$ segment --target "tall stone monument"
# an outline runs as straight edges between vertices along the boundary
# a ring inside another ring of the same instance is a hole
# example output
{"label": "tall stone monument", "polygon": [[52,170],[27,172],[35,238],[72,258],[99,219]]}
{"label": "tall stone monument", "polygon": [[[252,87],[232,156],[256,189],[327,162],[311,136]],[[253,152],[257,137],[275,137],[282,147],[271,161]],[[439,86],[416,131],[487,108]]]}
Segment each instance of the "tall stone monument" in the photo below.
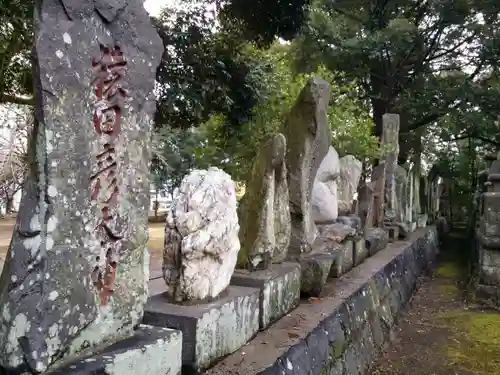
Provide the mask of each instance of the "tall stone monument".
{"label": "tall stone monument", "polygon": [[289,197],[285,157],[286,149],[286,139],[282,134],[278,133],[272,135],[265,139],[255,160],[250,179],[247,183],[246,190],[239,207],[240,229],[239,233],[241,249],[238,255],[238,267],[250,270],[265,269],[272,263],[279,263],[284,261],[287,255],[290,241],[290,220]]}
{"label": "tall stone monument", "polygon": [[385,171],[385,220],[390,223],[394,222],[396,215],[397,205],[395,175],[397,164],[397,160],[399,152],[399,145],[398,141],[400,125],[399,114],[390,114],[388,113],[383,115],[383,130],[381,142],[381,146],[385,149],[384,165]]}
{"label": "tall stone monument", "polygon": [[479,261],[479,274],[478,293],[480,297],[487,299],[492,299],[494,303],[500,305],[500,198],[500,160],[494,160],[487,173],[484,192],[482,193],[481,214],[479,228],[477,231],[477,238]]}
{"label": "tall stone monument", "polygon": [[316,231],[311,212],[311,198],[313,185],[317,171],[331,144],[332,137],[327,115],[330,98],[331,89],[326,81],[318,78],[312,78],[306,84],[283,125],[283,133],[287,140],[287,151],[286,158],[288,173],[288,179],[291,219],[292,227],[289,256],[295,258],[311,251]]}
{"label": "tall stone monument", "polygon": [[77,356],[91,354],[111,343],[131,336],[141,321],[148,292],[149,260],[147,248],[148,232],[150,133],[155,107],[153,92],[156,70],[163,50],[160,39],[152,26],[140,0],[86,1],[54,0],[37,0],[35,7],[34,75],[36,107],[36,122],[29,144],[30,168],[26,181],[15,228],[0,282],[0,367],[8,373],[44,373]]}

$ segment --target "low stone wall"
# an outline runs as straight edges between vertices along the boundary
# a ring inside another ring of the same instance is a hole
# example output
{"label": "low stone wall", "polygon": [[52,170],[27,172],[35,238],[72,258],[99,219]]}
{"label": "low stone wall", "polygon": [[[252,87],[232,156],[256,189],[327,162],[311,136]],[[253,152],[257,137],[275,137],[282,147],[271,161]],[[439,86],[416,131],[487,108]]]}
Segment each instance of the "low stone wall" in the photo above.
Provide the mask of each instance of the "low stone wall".
{"label": "low stone wall", "polygon": [[266,330],[261,332],[244,347],[231,355],[206,372],[207,375],[245,375],[249,374],[270,375],[348,375],[367,374],[372,362],[390,341],[391,331],[400,311],[415,290],[419,276],[427,269],[429,262],[434,260],[438,252],[438,243],[437,232],[433,226],[415,231],[407,241],[399,241],[391,244],[384,250],[374,255],[345,275],[327,284],[323,298],[311,300],[310,304],[303,304]]}

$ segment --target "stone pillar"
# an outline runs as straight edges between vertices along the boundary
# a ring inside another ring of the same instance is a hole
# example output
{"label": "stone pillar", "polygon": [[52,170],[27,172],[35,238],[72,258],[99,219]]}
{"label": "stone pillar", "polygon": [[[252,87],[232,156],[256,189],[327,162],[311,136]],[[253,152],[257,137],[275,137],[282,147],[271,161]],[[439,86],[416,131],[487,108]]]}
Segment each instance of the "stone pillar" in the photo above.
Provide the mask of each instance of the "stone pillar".
{"label": "stone pillar", "polygon": [[477,238],[479,261],[480,268],[478,288],[478,295],[483,298],[491,298],[495,303],[500,304],[500,160],[495,160],[489,169],[486,184],[486,190],[482,195],[482,209],[479,228],[477,232]]}
{"label": "stone pillar", "polygon": [[399,145],[398,140],[400,125],[400,119],[398,114],[383,114],[383,132],[381,142],[381,146],[385,148],[384,167],[384,176],[385,186],[384,190],[385,196],[385,206],[384,219],[387,224],[394,224],[396,216],[396,196],[394,174],[397,164],[397,160],[399,152]]}
{"label": "stone pillar", "polygon": [[305,253],[311,252],[316,233],[316,229],[312,214],[311,200],[313,185],[317,172],[331,145],[331,131],[327,115],[330,99],[331,89],[327,81],[317,78],[312,78],[305,85],[282,127],[282,132],[287,141],[286,164],[288,172],[288,179],[291,223],[292,227],[291,232],[289,256],[295,259]]}
{"label": "stone pillar", "polygon": [[148,232],[150,136],[155,107],[154,87],[156,71],[164,48],[140,0],[77,1],[37,0],[34,9],[34,73],[36,120],[30,144],[30,168],[25,184],[16,225],[2,273],[0,303],[3,312],[0,318],[0,373],[38,373],[47,371],[84,352],[91,354],[100,347],[133,334],[135,328],[141,323],[149,278]]}

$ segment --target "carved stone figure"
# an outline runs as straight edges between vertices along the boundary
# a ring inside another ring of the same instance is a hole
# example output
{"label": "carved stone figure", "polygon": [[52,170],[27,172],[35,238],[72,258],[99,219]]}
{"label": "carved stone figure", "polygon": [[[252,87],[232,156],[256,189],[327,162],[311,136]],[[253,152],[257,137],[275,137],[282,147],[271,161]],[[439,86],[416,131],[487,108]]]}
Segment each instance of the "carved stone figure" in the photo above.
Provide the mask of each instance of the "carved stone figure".
{"label": "carved stone figure", "polygon": [[163,267],[164,278],[167,285],[167,296],[174,302],[212,299],[218,297],[228,286],[236,264],[240,243],[238,237],[239,226],[238,221],[235,185],[228,174],[217,168],[213,167],[206,170],[194,170],[184,178],[179,189],[179,193],[167,215],[165,234],[165,245]]}
{"label": "carved stone figure", "polygon": [[290,220],[289,197],[287,181],[287,171],[285,162],[286,140],[282,134],[278,133],[269,137],[264,141],[253,167],[250,180],[247,184],[245,195],[240,204],[240,230],[239,234],[241,245],[239,256],[239,268],[258,269],[265,269],[270,262],[278,263],[285,260],[288,250],[291,228]]}

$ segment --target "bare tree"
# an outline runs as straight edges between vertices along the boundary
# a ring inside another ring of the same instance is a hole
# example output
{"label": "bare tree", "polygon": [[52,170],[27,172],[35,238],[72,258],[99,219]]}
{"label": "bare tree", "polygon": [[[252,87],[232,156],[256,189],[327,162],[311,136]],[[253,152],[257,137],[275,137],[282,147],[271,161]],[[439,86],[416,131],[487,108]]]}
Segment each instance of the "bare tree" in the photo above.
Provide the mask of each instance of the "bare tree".
{"label": "bare tree", "polygon": [[14,197],[17,192],[22,189],[27,168],[27,144],[28,136],[31,131],[33,122],[33,117],[29,107],[13,105],[4,105],[0,107],[0,198],[3,202],[4,209],[4,213],[9,214],[14,211]]}

